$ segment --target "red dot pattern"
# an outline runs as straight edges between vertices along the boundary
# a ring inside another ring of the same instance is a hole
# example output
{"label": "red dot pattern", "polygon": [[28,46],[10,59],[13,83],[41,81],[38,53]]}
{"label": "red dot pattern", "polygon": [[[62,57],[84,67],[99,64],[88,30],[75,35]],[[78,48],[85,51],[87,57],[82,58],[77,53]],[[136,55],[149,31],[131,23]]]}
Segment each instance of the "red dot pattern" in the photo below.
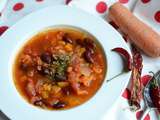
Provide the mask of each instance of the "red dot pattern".
{"label": "red dot pattern", "polygon": [[140,119],[143,113],[143,111],[138,111],[136,114],[136,118],[139,119]]}
{"label": "red dot pattern", "polygon": [[150,2],[152,0],[141,0],[143,4],[144,2],[144,4]]}
{"label": "red dot pattern", "polygon": [[148,113],[144,119],[145,120],[150,120],[150,117]]}
{"label": "red dot pattern", "polygon": [[8,26],[0,26],[0,35],[2,35],[8,28]]}
{"label": "red dot pattern", "polygon": [[129,2],[129,0],[119,0],[119,2],[125,4]]}
{"label": "red dot pattern", "polygon": [[14,12],[15,11],[18,11],[24,8],[24,4],[22,3],[16,3],[13,7]]}
{"label": "red dot pattern", "polygon": [[157,22],[160,23],[160,11],[158,11],[156,12],[154,17]]}
{"label": "red dot pattern", "polygon": [[148,75],[144,75],[141,79],[142,84],[143,84],[145,87],[150,80],[151,80],[152,76]]}
{"label": "red dot pattern", "polygon": [[[136,116],[137,120],[139,120],[141,117],[143,113],[143,110],[139,111],[136,113]],[[144,119],[145,120],[150,120],[150,118],[149,114],[147,114]]]}
{"label": "red dot pattern", "polygon": [[107,8],[107,4],[104,2],[103,1],[99,2],[96,6],[96,11],[101,14],[106,12]]}
{"label": "red dot pattern", "polygon": [[131,93],[129,89],[127,88],[126,88],[122,95],[122,97],[128,100],[130,99],[131,95]]}
{"label": "red dot pattern", "polygon": [[[102,2],[97,3],[96,7],[96,11],[101,14],[106,12],[108,8],[107,4],[105,2],[101,1]],[[131,93],[129,89],[127,88],[126,88],[122,95],[122,97],[128,100],[130,99],[131,95]],[[21,2],[17,3],[13,6],[13,10],[16,11],[22,10],[24,7],[24,3],[19,3]],[[151,79],[151,76],[150,75],[146,75],[142,77],[141,80],[144,86],[145,86],[150,79]],[[160,23],[160,11],[159,11],[155,13],[154,17],[157,22]],[[0,26],[0,35],[2,35],[8,28],[8,26]],[[143,112],[144,111],[140,111],[136,113],[136,117],[138,120],[141,116]],[[109,23],[116,29],[120,28],[112,21]],[[129,2],[129,0],[119,0],[119,2],[125,4]],[[144,3],[145,4],[150,2],[152,0],[141,0],[143,4]],[[150,117],[148,113],[144,120],[150,120]],[[73,0],[66,0],[66,2],[64,3],[68,4]],[[34,0],[37,2],[41,2],[45,0],[43,0]],[[126,36],[122,36],[125,38],[126,38]],[[1,12],[0,14],[1,16]]]}

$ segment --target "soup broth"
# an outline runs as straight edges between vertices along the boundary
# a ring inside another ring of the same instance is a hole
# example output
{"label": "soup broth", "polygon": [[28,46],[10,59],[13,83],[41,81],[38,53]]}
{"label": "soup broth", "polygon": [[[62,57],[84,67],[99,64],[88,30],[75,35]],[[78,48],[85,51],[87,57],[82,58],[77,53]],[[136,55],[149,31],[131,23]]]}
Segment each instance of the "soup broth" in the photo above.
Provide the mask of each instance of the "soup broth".
{"label": "soup broth", "polygon": [[105,76],[106,70],[106,62],[102,47],[96,41],[94,37],[87,33],[78,29],[70,28],[53,28],[40,32],[27,41],[18,53],[16,57],[13,69],[14,82],[18,91],[30,104],[46,109],[54,110],[67,109],[72,108],[81,104],[85,102],[91,98],[101,86],[103,82]]}

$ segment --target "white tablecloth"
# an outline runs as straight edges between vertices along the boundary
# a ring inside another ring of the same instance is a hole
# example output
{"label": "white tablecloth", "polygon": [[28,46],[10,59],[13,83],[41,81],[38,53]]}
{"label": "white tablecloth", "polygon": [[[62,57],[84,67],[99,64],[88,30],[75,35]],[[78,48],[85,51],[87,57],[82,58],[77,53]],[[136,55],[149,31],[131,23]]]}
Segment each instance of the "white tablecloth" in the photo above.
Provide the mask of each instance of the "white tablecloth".
{"label": "white tablecloth", "polygon": [[[5,7],[1,12],[0,23],[0,36],[4,32],[14,24],[20,19],[26,15],[34,11],[48,6],[60,4],[65,4],[71,6],[75,6],[84,10],[90,13],[101,17],[104,19],[106,19],[108,11],[109,6],[113,4],[114,2],[118,1],[122,3],[126,6],[138,17],[143,21],[149,25],[158,32],[160,33],[160,1],[158,0],[107,0],[9,0]],[[142,109],[136,112],[131,112],[129,109],[128,101],[129,95],[130,94],[129,89],[126,88],[126,89],[122,95],[117,101],[116,103],[110,111],[109,113],[104,116],[103,120],[134,120],[138,119],[140,115],[143,111],[143,107]],[[156,72],[160,67],[160,58],[154,59],[143,55],[144,62],[142,63],[144,64],[142,82],[146,81],[148,78],[148,71],[152,71]],[[156,120],[158,119],[156,113],[152,110],[145,118],[145,120]],[[5,119],[1,114],[0,120],[5,120]],[[143,105],[143,99],[142,101],[142,107]]]}

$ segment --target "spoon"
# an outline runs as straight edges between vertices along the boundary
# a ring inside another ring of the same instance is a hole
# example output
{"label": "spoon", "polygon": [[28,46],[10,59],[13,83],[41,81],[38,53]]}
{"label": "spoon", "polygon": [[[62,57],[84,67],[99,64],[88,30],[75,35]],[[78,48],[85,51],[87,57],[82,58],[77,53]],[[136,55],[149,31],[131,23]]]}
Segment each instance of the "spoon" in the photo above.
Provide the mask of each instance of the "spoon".
{"label": "spoon", "polygon": [[149,72],[152,73],[154,75],[152,79],[148,82],[143,91],[144,103],[145,101],[146,108],[142,116],[141,115],[141,120],[144,120],[145,116],[152,110],[156,110],[157,109],[153,104],[152,100],[149,93],[150,91],[151,82],[155,79],[155,81],[156,79],[158,84],[160,87],[160,71],[159,71],[155,74],[155,76],[153,72]]}

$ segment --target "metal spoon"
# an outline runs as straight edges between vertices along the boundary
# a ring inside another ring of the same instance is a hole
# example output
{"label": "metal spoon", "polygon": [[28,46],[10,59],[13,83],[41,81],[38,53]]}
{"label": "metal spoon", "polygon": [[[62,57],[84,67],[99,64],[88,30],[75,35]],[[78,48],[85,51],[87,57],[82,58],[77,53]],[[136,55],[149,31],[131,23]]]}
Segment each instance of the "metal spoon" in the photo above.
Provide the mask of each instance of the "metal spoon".
{"label": "metal spoon", "polygon": [[[158,71],[153,77],[155,78],[153,78],[148,82],[143,91],[144,103],[145,101],[146,108],[142,116],[141,115],[141,120],[144,120],[145,116],[152,110],[158,109],[154,107],[156,106],[154,106],[149,93],[150,89],[151,81],[154,79],[156,79],[159,86],[160,86],[160,71]],[[152,73],[151,71],[150,73]]]}

